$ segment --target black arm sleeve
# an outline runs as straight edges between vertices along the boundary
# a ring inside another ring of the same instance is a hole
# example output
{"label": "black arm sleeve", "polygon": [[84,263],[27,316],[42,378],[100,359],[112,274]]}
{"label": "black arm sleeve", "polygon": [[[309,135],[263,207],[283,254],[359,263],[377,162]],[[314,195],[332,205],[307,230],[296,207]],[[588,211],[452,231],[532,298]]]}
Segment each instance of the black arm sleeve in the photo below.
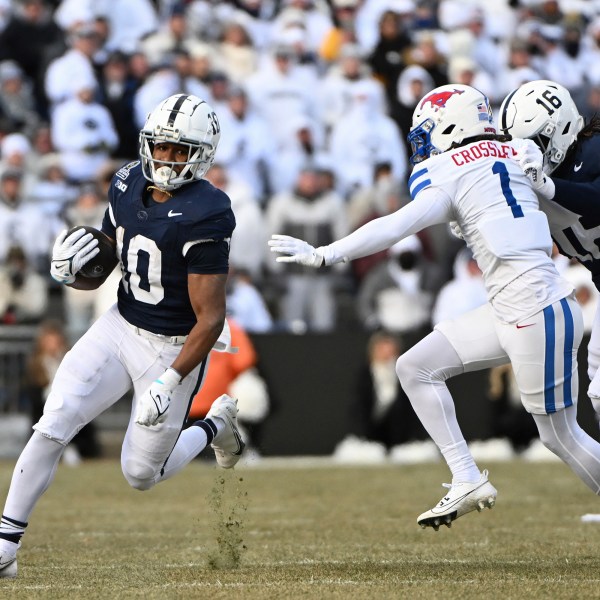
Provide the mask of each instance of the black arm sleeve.
{"label": "black arm sleeve", "polygon": [[187,267],[188,273],[201,274],[227,274],[229,270],[229,242],[226,240],[216,240],[203,242],[192,245],[186,254]]}

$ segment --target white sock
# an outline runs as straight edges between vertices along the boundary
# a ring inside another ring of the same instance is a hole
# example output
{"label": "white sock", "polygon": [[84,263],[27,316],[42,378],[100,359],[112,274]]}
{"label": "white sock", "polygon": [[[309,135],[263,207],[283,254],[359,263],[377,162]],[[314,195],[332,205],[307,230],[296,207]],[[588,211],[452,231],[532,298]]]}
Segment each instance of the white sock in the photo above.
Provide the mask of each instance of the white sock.
{"label": "white sock", "polygon": [[10,519],[26,523],[37,502],[52,482],[61,456],[64,450],[63,445],[42,435],[35,431],[17,461],[13,474],[3,514]]}
{"label": "white sock", "polygon": [[449,446],[441,447],[440,449],[452,473],[452,484],[467,482],[470,483],[477,483],[481,477],[480,471],[476,465],[468,448],[466,441],[463,440],[455,444]]}

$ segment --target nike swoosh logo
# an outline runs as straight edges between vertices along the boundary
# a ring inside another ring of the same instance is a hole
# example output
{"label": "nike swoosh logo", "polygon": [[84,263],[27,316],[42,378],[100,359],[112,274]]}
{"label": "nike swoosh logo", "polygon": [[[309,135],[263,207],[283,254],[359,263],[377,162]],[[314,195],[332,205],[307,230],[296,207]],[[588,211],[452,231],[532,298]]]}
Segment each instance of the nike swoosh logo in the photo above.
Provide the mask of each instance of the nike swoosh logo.
{"label": "nike swoosh logo", "polygon": [[535,325],[535,323],[531,323],[533,324],[523,324],[525,325],[518,324],[516,325],[517,329],[528,327]]}
{"label": "nike swoosh logo", "polygon": [[436,514],[436,508],[439,512],[440,509],[444,511],[448,510],[449,507],[453,507],[474,492],[478,490],[481,486],[476,487],[478,488],[473,489],[452,501],[448,503],[443,503],[444,499],[435,507],[431,511],[432,513]]}
{"label": "nike swoosh logo", "polygon": [[5,562],[0,561],[0,569],[3,569],[11,564],[16,560],[16,556],[14,556],[7,561],[3,561]]}
{"label": "nike swoosh logo", "polygon": [[180,216],[184,213],[178,212],[173,212],[171,209],[168,213],[168,217]]}
{"label": "nike swoosh logo", "polygon": [[241,454],[243,450],[244,446],[244,444],[238,431],[234,426],[232,429],[236,441],[238,445],[238,450],[232,453],[237,456]]}
{"label": "nike swoosh logo", "polygon": [[165,408],[161,411],[160,407],[164,404],[163,403],[159,394],[155,396],[150,395],[155,405],[157,412],[157,418],[161,417],[162,415],[166,413],[167,409],[169,408],[169,404],[167,402]]}
{"label": "nike swoosh logo", "polygon": [[583,163],[582,162],[578,165],[574,165],[574,171],[577,172],[582,168]]}

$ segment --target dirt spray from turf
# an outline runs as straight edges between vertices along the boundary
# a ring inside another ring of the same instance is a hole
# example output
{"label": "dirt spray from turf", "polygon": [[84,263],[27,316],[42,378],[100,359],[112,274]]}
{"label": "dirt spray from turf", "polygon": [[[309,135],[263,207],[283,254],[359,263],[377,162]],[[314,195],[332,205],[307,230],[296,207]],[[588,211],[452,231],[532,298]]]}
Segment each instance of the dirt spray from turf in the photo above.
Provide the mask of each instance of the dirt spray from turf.
{"label": "dirt spray from turf", "polygon": [[248,506],[248,494],[245,489],[243,477],[231,470],[218,472],[208,496],[208,502],[211,509],[213,520],[212,527],[215,535],[216,545],[209,553],[207,559],[207,566],[213,569],[231,569],[239,567],[243,552],[247,549],[243,539],[244,527],[244,519]]}

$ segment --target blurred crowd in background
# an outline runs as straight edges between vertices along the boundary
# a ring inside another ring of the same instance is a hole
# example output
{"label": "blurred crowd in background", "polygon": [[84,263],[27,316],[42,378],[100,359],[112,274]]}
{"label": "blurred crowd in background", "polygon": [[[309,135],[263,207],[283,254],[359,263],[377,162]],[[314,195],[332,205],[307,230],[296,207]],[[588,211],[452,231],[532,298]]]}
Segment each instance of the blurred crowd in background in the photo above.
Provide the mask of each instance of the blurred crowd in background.
{"label": "blurred crowd in background", "polygon": [[[65,325],[69,344],[77,339],[99,312],[114,302],[119,273],[115,272],[96,294],[57,286],[48,275],[50,250],[58,231],[73,225],[101,226],[111,174],[138,156],[137,134],[150,110],[166,96],[183,91],[205,98],[220,118],[222,132],[215,163],[206,178],[230,195],[238,223],[232,243],[228,306],[230,316],[245,332],[331,332],[358,327],[400,336],[425,334],[437,322],[475,307],[486,301],[481,275],[463,242],[453,237],[445,225],[431,228],[376,255],[318,272],[275,262],[265,242],[272,233],[290,234],[319,247],[344,235],[370,220],[396,210],[409,201],[406,182],[410,172],[407,137],[415,104],[427,91],[447,83],[471,84],[486,93],[496,109],[506,94],[528,80],[553,79],[568,88],[585,118],[600,110],[600,0],[0,0],[0,320],[4,325],[38,324],[53,316]],[[597,299],[587,271],[557,255],[557,266],[574,282],[590,329]],[[375,377],[387,390],[385,368]]]}
{"label": "blurred crowd in background", "polygon": [[[110,177],[120,165],[137,158],[137,135],[148,112],[164,97],[180,91],[206,98],[220,117],[222,133],[215,164],[207,178],[230,195],[238,224],[232,245],[229,311],[247,331],[327,332],[358,325],[370,330],[417,331],[485,301],[480,275],[459,240],[453,239],[445,226],[433,228],[382,253],[323,273],[276,263],[265,243],[272,232],[298,236],[317,246],[327,244],[375,217],[394,211],[408,201],[406,180],[410,172],[406,139],[416,101],[435,86],[455,82],[473,85],[487,94],[495,106],[513,89],[529,79],[554,79],[570,89],[584,117],[600,108],[600,2],[591,0],[326,0],[55,0],[0,0],[0,317],[4,323],[34,323],[51,314],[66,319],[71,339],[76,339],[95,315],[113,300],[118,273],[97,295],[55,287],[48,276],[49,252],[56,234],[67,225],[101,225]],[[565,263],[563,267],[585,286],[585,272]]]}

